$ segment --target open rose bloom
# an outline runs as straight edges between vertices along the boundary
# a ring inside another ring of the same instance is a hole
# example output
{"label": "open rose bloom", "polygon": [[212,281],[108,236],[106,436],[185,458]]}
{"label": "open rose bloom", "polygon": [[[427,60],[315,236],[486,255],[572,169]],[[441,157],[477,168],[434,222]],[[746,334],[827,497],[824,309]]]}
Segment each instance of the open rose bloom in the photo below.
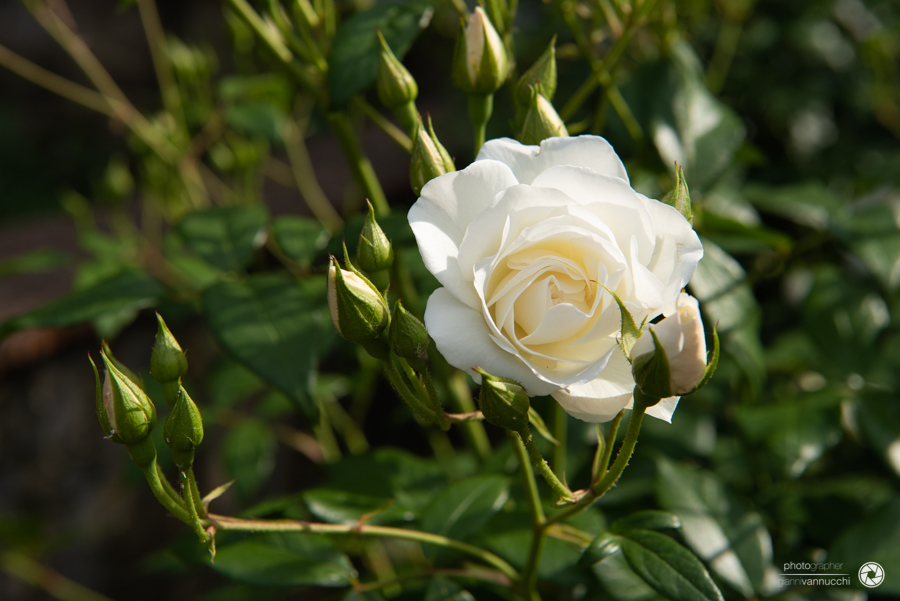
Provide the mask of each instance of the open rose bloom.
{"label": "open rose bloom", "polygon": [[[622,162],[603,137],[548,138],[539,146],[525,146],[509,139],[487,141],[470,167],[429,181],[408,216],[426,266],[443,286],[429,298],[424,321],[439,350],[450,363],[481,381],[474,368],[522,382],[530,396],[551,394],[571,415],[590,422],[607,421],[631,403],[634,386],[630,364],[616,342],[621,326],[620,308],[604,286],[618,295],[636,322],[674,313],[679,295],[691,277],[704,251],[690,224],[676,209],[633,191]],[[647,413],[670,421],[677,398],[670,398],[649,409]]]}

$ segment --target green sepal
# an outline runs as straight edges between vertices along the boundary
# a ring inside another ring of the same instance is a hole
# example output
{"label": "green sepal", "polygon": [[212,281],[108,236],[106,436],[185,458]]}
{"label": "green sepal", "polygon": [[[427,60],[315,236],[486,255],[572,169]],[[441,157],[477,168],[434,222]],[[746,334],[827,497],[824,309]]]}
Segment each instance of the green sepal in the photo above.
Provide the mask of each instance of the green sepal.
{"label": "green sepal", "polygon": [[520,105],[527,105],[531,102],[532,96],[531,87],[539,91],[548,101],[552,101],[557,87],[557,70],[555,48],[556,36],[555,34],[547,48],[537,60],[520,78],[516,84],[514,94],[516,102]]}
{"label": "green sepal", "polygon": [[454,160],[444,146],[439,141],[435,133],[432,120],[430,114],[427,114],[429,136],[437,149],[443,160],[445,171],[445,173],[454,172],[456,169]]}
{"label": "green sepal", "polygon": [[689,392],[682,395],[683,396],[693,394],[705,386],[710,380],[716,371],[719,359],[721,347],[716,324],[713,328],[713,349],[711,352],[711,358],[708,363],[703,376],[698,384]]}
{"label": "green sepal", "polygon": [[104,383],[102,405],[110,430],[115,436],[110,438],[115,442],[130,445],[138,443],[149,435],[156,423],[156,410],[152,402],[142,389],[119,369],[105,351],[100,352],[107,371],[106,379]]}
{"label": "green sepal", "polygon": [[[647,397],[655,398],[658,403],[659,399],[673,396],[671,381],[671,372],[666,353],[651,326],[649,330],[654,342],[654,352],[644,354],[633,359],[632,372],[636,383],[641,392]],[[657,404],[653,403],[646,406],[651,406]]]}
{"label": "green sepal", "polygon": [[381,49],[377,77],[377,93],[382,104],[389,109],[394,109],[415,101],[418,95],[418,87],[416,81],[388,45],[380,30],[376,30]]}
{"label": "green sepal", "polygon": [[[187,372],[188,364],[185,354],[177,341],[170,331],[160,314],[156,313],[158,328],[150,359],[150,371],[153,378],[160,383],[177,382]],[[175,401],[167,397],[167,401],[171,404]]]}
{"label": "green sepal", "polygon": [[127,445],[126,449],[130,457],[135,464],[142,469],[147,469],[152,467],[156,460],[157,456],[157,452],[152,437],[148,436],[135,443]]}
{"label": "green sepal", "polygon": [[345,257],[352,273],[363,283],[351,285],[345,282],[344,273],[335,257],[331,256],[328,279],[328,294],[329,310],[333,323],[341,336],[352,343],[363,344],[375,341],[390,324],[390,313],[382,295],[371,281],[351,265],[345,244],[344,247]]}
{"label": "green sepal", "polygon": [[390,268],[393,262],[394,256],[392,245],[375,219],[375,213],[371,203],[367,199],[368,211],[359,239],[357,250],[357,259],[361,270],[367,273],[379,272]]}
{"label": "green sepal", "polygon": [[517,127],[517,139],[522,143],[528,145],[539,145],[543,140],[553,137],[568,137],[568,132],[562,120],[550,102],[541,94],[540,85],[536,87],[528,86],[531,96],[524,111],[519,111],[517,118],[521,120]]}
{"label": "green sepal", "polygon": [[100,378],[98,369],[89,352],[88,357],[93,369],[95,377],[95,403],[98,420],[105,437],[118,444],[122,444],[122,440],[116,435],[111,426],[107,412],[106,412],[103,400],[103,384]]}
{"label": "green sepal", "polygon": [[529,422],[540,435],[551,443],[556,446],[560,446],[559,441],[551,434],[542,417],[534,407],[529,407],[528,416]]}
{"label": "green sepal", "polygon": [[637,326],[632,315],[631,315],[618,295],[606,286],[598,283],[598,285],[605,289],[615,300],[620,310],[621,318],[621,333],[618,342],[626,357],[631,362],[631,351],[638,339],[642,334],[642,330],[646,322],[646,317],[640,327]]}
{"label": "green sepal", "polygon": [[202,442],[204,435],[202,419],[199,409],[180,383],[177,400],[164,425],[163,433],[166,444],[172,449],[175,462],[180,469],[186,470],[192,466],[194,450]]}
{"label": "green sepal", "polygon": [[685,179],[683,168],[676,163],[675,175],[676,179],[673,189],[664,196],[660,201],[677,209],[686,218],[689,223],[693,224],[692,208],[688,186]]}
{"label": "green sepal", "polygon": [[414,315],[403,307],[401,301],[397,300],[394,305],[389,332],[389,338],[390,348],[400,357],[406,360],[411,367],[417,371],[423,371],[428,365],[428,351],[431,341],[424,324]]}

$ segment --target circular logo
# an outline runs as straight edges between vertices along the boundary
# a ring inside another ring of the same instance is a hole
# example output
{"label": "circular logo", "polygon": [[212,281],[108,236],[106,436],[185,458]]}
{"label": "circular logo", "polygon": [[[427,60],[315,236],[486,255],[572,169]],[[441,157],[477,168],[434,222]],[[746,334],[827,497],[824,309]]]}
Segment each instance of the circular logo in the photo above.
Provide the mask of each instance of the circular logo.
{"label": "circular logo", "polygon": [[859,581],[865,586],[871,588],[879,586],[882,582],[884,578],[884,570],[880,564],[873,562],[868,562],[861,567],[858,573]]}

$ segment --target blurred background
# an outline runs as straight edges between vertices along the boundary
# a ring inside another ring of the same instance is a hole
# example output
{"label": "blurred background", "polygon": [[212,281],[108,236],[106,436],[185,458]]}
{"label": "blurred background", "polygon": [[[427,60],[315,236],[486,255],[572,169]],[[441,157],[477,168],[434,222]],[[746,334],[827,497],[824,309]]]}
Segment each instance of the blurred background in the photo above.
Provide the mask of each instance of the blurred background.
{"label": "blurred background", "polygon": [[[727,579],[726,598],[875,599],[900,596],[900,337],[900,6],[894,0],[661,0],[633,37],[613,76],[628,111],[621,113],[597,89],[573,105],[591,71],[582,51],[604,56],[623,33],[615,2],[521,2],[512,37],[520,73],[556,38],[560,80],[554,103],[573,133],[600,133],[614,143],[637,190],[658,199],[671,187],[671,163],[685,164],[707,255],[691,285],[709,323],[718,322],[726,352],[712,385],[678,409],[673,425],[647,424],[642,448],[622,484],[600,509],[613,515],[624,506],[664,506],[666,479],[714,491],[707,508],[729,536],[758,543],[738,553],[745,575]],[[258,586],[203,566],[203,550],[179,522],[166,516],[121,448],[104,441],[94,415],[92,374],[86,358],[105,336],[119,360],[145,375],[156,327],[151,304],[163,313],[191,360],[190,384],[204,412],[208,437],[197,459],[198,480],[208,489],[237,477],[236,487],[216,502],[219,513],[237,512],[269,498],[289,498],[326,480],[339,460],[389,443],[426,456],[435,448],[383,381],[343,341],[329,340],[321,354],[316,398],[332,407],[328,428],[294,411],[290,401],[233,354],[197,315],[197,291],[130,303],[84,319],[16,321],[73,289],[84,289],[126,264],[153,265],[131,224],[147,222],[146,197],[166,197],[166,184],[123,123],[58,96],[11,71],[11,53],[84,86],[90,81],[21,2],[0,2],[0,127],[0,374],[0,598],[9,601],[111,599],[337,599],[329,589]],[[222,116],[227,131],[201,160],[220,176],[203,179],[210,191],[225,180],[243,204],[264,203],[271,218],[313,216],[297,189],[278,118],[292,111],[305,125],[306,148],[322,192],[347,222],[347,241],[356,238],[364,197],[321,110],[295,107],[296,90],[215,0],[158,0],[161,28],[181,42],[169,46],[179,85],[192,88],[198,133],[211,113]],[[75,30],[135,107],[149,116],[160,111],[160,90],[138,7],[130,2],[45,2]],[[438,0],[403,61],[419,84],[418,110],[431,115],[436,132],[461,169],[473,159],[464,95],[451,86],[449,72],[458,18],[447,1]],[[418,259],[403,218],[411,202],[408,153],[361,115],[350,115],[395,213],[383,225],[403,251],[423,299],[435,286]],[[766,581],[784,561],[880,561],[893,583],[868,591],[825,589],[774,591]],[[570,421],[570,474],[589,465],[591,428]],[[500,90],[487,138],[512,135],[510,91]],[[299,274],[323,274],[325,242],[296,253]],[[259,248],[246,269],[257,273],[273,269],[279,249]],[[625,601],[652,598],[645,591],[626,590],[609,580],[601,597]],[[190,264],[181,277],[201,281],[208,273]],[[562,578],[560,598],[583,598]],[[661,470],[655,452],[678,461]],[[343,15],[369,6],[338,3]],[[575,18],[584,39],[572,34]],[[363,95],[379,107],[372,89]],[[71,588],[68,578],[91,590]]]}

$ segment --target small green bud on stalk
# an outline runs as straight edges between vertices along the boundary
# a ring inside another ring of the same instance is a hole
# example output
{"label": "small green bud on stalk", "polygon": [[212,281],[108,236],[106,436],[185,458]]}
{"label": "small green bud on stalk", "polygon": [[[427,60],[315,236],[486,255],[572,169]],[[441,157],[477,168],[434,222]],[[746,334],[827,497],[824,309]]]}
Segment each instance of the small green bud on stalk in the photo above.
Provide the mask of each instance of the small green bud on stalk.
{"label": "small green bud on stalk", "polygon": [[557,71],[555,49],[556,36],[554,36],[546,50],[528,70],[521,76],[516,85],[514,93],[516,102],[521,105],[526,106],[530,104],[532,99],[532,88],[537,89],[548,101],[552,101],[557,87]]}
{"label": "small green bud on stalk", "polygon": [[551,104],[538,90],[531,88],[532,96],[524,115],[519,130],[518,139],[524,144],[537,145],[545,139],[552,137],[568,137],[568,132],[562,120]]}
{"label": "small green bud on stalk", "polygon": [[420,372],[426,369],[428,362],[428,351],[431,340],[423,323],[415,316],[406,310],[399,300],[395,304],[390,325],[389,340],[391,348],[398,356],[406,360],[412,368]]}
{"label": "small green bud on stalk", "polygon": [[332,256],[328,277],[328,302],[332,321],[339,334],[351,343],[362,344],[375,341],[388,324],[390,319],[388,308],[383,298],[372,283],[360,274],[341,269],[336,258]]}
{"label": "small green bud on stalk", "polygon": [[357,249],[357,258],[360,269],[366,273],[369,278],[379,290],[387,290],[389,283],[389,270],[394,258],[392,245],[375,219],[375,213],[371,203],[367,202],[369,211],[359,238]]}
{"label": "small green bud on stalk", "polygon": [[165,397],[170,406],[175,404],[180,384],[180,379],[187,373],[188,363],[185,354],[175,338],[171,333],[162,317],[157,312],[158,329],[151,355],[150,366],[151,376],[161,384]]}
{"label": "small green bud on stalk", "polygon": [[380,31],[376,31],[381,48],[377,78],[377,90],[380,101],[387,108],[393,111],[398,121],[407,132],[414,132],[416,125],[416,114],[415,103],[418,93],[418,88],[415,80],[409,72],[391,50]]}
{"label": "small green bud on stalk", "polygon": [[482,384],[479,395],[479,405],[486,421],[494,425],[518,432],[526,430],[529,424],[528,413],[530,405],[530,400],[523,386],[515,380],[494,376],[476,367],[475,371],[482,376]]}
{"label": "small green bud on stalk", "polygon": [[[106,352],[102,350],[101,355],[107,371],[99,396],[96,400],[99,421],[105,435],[114,442],[126,445],[132,458],[139,467],[147,467],[156,457],[155,449],[149,439],[149,435],[155,425],[156,419],[155,406],[141,388],[118,369]],[[99,385],[99,373],[94,365],[95,380]]]}
{"label": "small green bud on stalk", "polygon": [[662,198],[661,202],[669,205],[679,210],[689,223],[693,224],[693,219],[692,208],[689,191],[684,175],[683,168],[676,163],[676,180],[674,188]]}
{"label": "small green bud on stalk", "polygon": [[449,154],[436,137],[429,118],[429,132],[426,131],[420,116],[416,118],[418,123],[413,140],[413,146],[410,163],[410,184],[416,194],[420,194],[424,185],[434,178],[449,172],[455,171],[455,166]]}
{"label": "small green bud on stalk", "polygon": [[701,382],[707,380],[706,342],[697,299],[682,292],[677,300],[675,312],[649,328],[650,336],[639,337],[632,350],[632,372],[636,383],[645,396],[657,399],[694,393]]}
{"label": "small green bud on stalk", "polygon": [[172,449],[174,463],[184,472],[191,467],[193,462],[195,449],[202,442],[204,434],[202,419],[199,410],[179,381],[179,389],[176,402],[165,423],[163,431],[166,444]]}
{"label": "small green bud on stalk", "polygon": [[468,22],[462,21],[454,52],[452,75],[454,84],[463,91],[470,94],[483,95],[492,94],[502,86],[507,77],[508,63],[505,47],[499,35],[481,7],[476,7]]}

